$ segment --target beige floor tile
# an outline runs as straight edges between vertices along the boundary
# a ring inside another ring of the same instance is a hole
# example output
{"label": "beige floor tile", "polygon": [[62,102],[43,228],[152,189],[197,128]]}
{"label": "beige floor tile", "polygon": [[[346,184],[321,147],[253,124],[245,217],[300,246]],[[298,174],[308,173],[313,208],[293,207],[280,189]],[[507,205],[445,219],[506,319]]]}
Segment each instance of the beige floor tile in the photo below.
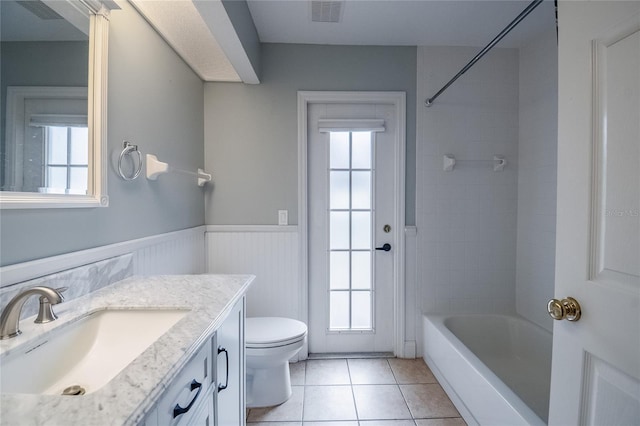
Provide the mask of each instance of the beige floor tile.
{"label": "beige floor tile", "polygon": [[351,383],[355,385],[376,384],[396,384],[396,382],[389,364],[386,359],[349,359],[348,362],[349,371],[351,379]]}
{"label": "beige floor tile", "polygon": [[415,426],[414,420],[373,420],[371,421],[360,421],[360,426]]}
{"label": "beige floor tile", "polygon": [[352,392],[351,386],[305,386],[304,405],[304,412],[303,421],[342,420],[357,420],[356,412]]}
{"label": "beige floor tile", "polygon": [[304,393],[304,386],[292,386],[292,395],[289,400],[275,407],[259,408],[254,408],[250,409],[247,421],[252,422],[279,421],[302,421]]}
{"label": "beige floor tile", "polygon": [[405,399],[414,418],[432,418],[455,417],[461,417],[444,391],[439,384],[417,384],[415,385],[399,385]]}
{"label": "beige floor tile", "polygon": [[306,370],[305,385],[342,385],[351,384],[346,359],[332,359],[330,360],[310,360],[306,362]]}
{"label": "beige floor tile", "polygon": [[303,425],[306,426],[359,426],[357,421],[333,421],[325,422],[327,421],[315,422],[311,422],[305,421]]}
{"label": "beige floor tile", "polygon": [[439,419],[422,419],[416,420],[416,425],[419,426],[467,426],[466,422],[461,418],[443,418]]}
{"label": "beige floor tile", "polygon": [[290,370],[291,385],[294,386],[301,385],[301,386],[305,384],[305,379],[306,361],[300,361],[298,362],[289,364]]}
{"label": "beige floor tile", "polygon": [[388,361],[398,384],[412,384],[433,383],[437,383],[437,381],[422,358],[416,359],[389,359]]}
{"label": "beige floor tile", "polygon": [[410,419],[412,418],[411,414],[400,390],[397,385],[358,385],[353,387],[353,391],[355,399],[358,418],[362,420]]}

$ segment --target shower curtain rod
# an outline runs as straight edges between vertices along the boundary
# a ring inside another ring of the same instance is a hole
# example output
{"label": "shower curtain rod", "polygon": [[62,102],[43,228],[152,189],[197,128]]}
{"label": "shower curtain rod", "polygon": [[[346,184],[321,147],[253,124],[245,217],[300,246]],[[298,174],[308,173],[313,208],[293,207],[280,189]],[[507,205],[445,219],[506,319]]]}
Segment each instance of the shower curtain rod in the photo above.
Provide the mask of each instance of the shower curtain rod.
{"label": "shower curtain rod", "polygon": [[516,26],[530,13],[538,6],[542,3],[543,0],[533,0],[512,22],[508,25],[486,46],[445,85],[433,96],[425,101],[425,106],[430,107],[437,98],[452,84],[477,62],[481,58],[489,51],[505,36]]}

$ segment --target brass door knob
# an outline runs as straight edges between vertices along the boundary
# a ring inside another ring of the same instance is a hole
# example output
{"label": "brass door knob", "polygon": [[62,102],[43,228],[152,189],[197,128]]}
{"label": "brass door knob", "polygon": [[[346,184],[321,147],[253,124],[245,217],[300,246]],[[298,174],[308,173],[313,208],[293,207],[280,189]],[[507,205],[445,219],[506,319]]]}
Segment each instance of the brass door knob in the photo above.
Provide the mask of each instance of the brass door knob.
{"label": "brass door knob", "polygon": [[561,320],[566,319],[569,321],[579,321],[581,314],[581,308],[577,300],[571,297],[560,300],[552,299],[548,302],[547,309],[550,316],[555,320]]}

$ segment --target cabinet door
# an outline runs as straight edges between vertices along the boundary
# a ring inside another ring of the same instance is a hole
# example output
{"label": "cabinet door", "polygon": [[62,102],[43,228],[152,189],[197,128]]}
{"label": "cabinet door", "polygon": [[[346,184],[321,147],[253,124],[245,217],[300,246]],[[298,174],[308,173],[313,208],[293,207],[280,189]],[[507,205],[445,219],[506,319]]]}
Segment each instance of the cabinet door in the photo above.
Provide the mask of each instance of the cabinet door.
{"label": "cabinet door", "polygon": [[209,390],[211,382],[211,345],[206,343],[188,363],[178,375],[161,398],[157,406],[157,424],[165,426],[180,426],[190,424],[189,420],[200,407],[210,394]]}
{"label": "cabinet door", "polygon": [[217,345],[215,349],[217,356],[217,383],[216,426],[237,426],[245,424],[245,415],[244,411],[245,403],[245,365],[244,342],[244,298],[238,301],[225,321],[216,333]]}
{"label": "cabinet door", "polygon": [[201,405],[198,412],[188,421],[188,426],[214,426],[214,405],[213,401],[215,398],[215,392],[210,392],[207,396],[205,400]]}

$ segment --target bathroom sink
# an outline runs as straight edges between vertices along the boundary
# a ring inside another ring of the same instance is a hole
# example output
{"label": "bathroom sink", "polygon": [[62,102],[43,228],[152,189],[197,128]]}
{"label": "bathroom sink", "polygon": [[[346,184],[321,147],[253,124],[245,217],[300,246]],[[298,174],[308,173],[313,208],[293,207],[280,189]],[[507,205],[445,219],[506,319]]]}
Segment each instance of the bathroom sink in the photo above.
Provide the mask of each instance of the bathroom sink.
{"label": "bathroom sink", "polygon": [[51,394],[51,395],[91,393],[105,385],[184,316],[189,310],[169,309],[104,309],[93,312],[78,320],[63,326],[36,340],[18,353],[11,353],[1,361],[0,389],[2,393]]}

